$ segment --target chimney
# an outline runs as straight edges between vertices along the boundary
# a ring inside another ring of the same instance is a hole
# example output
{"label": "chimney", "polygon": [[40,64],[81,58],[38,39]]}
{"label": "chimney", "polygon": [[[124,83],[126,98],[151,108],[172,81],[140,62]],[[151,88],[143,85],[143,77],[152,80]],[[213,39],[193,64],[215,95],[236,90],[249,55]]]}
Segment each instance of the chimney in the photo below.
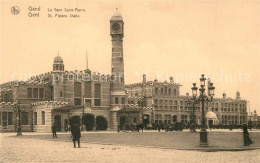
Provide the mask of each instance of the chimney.
{"label": "chimney", "polygon": [[146,83],[146,74],[143,74],[143,83]]}

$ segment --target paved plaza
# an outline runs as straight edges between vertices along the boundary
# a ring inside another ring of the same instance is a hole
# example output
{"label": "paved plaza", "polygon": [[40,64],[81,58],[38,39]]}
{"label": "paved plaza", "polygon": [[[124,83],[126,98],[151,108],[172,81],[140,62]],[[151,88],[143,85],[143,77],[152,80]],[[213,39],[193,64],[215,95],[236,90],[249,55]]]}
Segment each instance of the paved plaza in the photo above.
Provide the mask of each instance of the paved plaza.
{"label": "paved plaza", "polygon": [[[84,132],[82,135],[82,139],[81,148],[73,148],[73,143],[71,142],[69,133],[58,133],[58,139],[52,139],[52,135],[49,133],[22,133],[25,135],[21,137],[16,137],[14,133],[1,133],[0,147],[1,149],[0,154],[1,162],[163,162],[238,162],[260,162],[260,150],[230,151],[205,152],[194,150],[181,150],[159,147],[149,147],[149,144],[145,143],[143,146],[138,143],[137,139],[142,138],[150,138],[154,137],[154,140],[146,141],[149,142],[156,142],[158,138],[163,137],[167,138],[168,135],[176,134],[177,135],[182,133],[160,133],[155,132],[137,133],[125,133],[103,132],[96,133],[92,132],[88,133]],[[111,140],[110,146],[101,141],[105,136],[107,140],[110,140],[122,139],[122,140],[118,140],[118,146]],[[136,137],[136,144],[132,144],[123,143],[123,137],[128,137],[126,140],[131,142],[132,137]],[[188,132],[181,132],[186,136]],[[94,141],[101,140],[95,143]],[[166,142],[162,144],[168,144]]]}

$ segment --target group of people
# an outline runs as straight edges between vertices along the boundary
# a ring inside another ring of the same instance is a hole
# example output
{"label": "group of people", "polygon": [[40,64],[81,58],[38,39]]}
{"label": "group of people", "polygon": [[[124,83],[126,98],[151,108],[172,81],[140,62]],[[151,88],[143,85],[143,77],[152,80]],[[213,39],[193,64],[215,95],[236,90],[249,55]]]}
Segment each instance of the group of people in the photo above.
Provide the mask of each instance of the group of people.
{"label": "group of people", "polygon": [[[74,147],[75,149],[76,147],[76,141],[78,145],[78,148],[80,148],[80,144],[81,132],[80,126],[77,124],[73,124],[73,126],[72,124],[70,128],[71,130],[71,137],[73,141]],[[56,129],[56,127],[53,123],[52,128],[52,132],[53,138],[57,138]]]}

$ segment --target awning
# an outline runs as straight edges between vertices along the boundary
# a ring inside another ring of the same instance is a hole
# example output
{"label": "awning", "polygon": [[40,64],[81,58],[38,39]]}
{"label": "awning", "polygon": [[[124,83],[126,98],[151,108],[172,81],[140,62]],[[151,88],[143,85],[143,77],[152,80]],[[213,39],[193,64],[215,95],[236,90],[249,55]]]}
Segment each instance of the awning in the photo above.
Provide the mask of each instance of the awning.
{"label": "awning", "polygon": [[58,107],[53,109],[53,111],[66,112],[68,112],[72,110],[78,109],[82,108],[80,109],[83,109],[83,106],[73,105],[68,105],[66,106]]}

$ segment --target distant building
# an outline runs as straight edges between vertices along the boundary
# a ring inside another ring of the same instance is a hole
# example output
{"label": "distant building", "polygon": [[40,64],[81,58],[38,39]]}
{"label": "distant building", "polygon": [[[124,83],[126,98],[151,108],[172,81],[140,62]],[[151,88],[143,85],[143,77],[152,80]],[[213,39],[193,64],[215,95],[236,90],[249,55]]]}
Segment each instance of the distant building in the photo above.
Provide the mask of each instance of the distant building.
{"label": "distant building", "polygon": [[[164,81],[166,82],[150,81],[146,81],[146,76],[144,75],[142,83],[130,84],[126,86],[127,93],[128,99],[128,103],[142,107],[152,109],[144,109],[143,112],[144,119],[144,123],[150,125],[153,123],[158,124],[163,124],[177,122],[181,122],[184,124],[188,125],[192,118],[192,105],[188,103],[191,98],[187,93],[185,97],[180,95],[180,85],[173,82],[173,78],[170,78],[170,82]],[[212,102],[205,102],[205,114],[207,121],[208,125],[222,126],[235,125],[241,125],[247,121],[247,100],[241,100],[240,94],[238,91],[236,98],[237,99],[227,98],[225,92],[222,98],[214,98]],[[201,107],[202,109],[201,103],[196,105],[195,110],[195,119],[197,124],[201,126]]]}
{"label": "distant building", "polygon": [[260,129],[260,115],[258,114],[257,113],[255,109],[253,112],[249,113],[248,118],[248,125],[251,129],[251,127],[256,129]]}

